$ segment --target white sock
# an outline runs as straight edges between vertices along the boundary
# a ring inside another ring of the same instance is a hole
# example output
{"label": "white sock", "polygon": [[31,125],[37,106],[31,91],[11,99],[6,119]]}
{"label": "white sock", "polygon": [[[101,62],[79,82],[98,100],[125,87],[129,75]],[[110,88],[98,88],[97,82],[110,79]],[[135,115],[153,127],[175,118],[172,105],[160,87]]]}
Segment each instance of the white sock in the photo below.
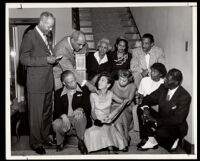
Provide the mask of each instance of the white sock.
{"label": "white sock", "polygon": [[148,140],[153,144],[158,144],[155,138],[153,137],[148,137]]}

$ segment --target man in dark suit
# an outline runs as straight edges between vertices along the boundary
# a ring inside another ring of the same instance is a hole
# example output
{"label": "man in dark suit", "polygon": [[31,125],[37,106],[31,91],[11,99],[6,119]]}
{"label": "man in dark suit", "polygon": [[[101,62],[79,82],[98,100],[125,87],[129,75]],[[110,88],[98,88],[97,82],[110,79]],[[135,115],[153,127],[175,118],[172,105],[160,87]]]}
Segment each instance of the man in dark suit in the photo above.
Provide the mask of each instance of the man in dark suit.
{"label": "man in dark suit", "polygon": [[51,55],[51,51],[49,49],[46,35],[51,31],[54,25],[54,17],[51,13],[47,12],[43,12],[40,16],[40,20],[38,25],[34,29],[29,31],[24,37],[21,45],[20,54],[20,60],[23,65],[27,67],[27,84],[28,102],[29,122],[30,130],[30,134],[29,143],[32,149],[36,151],[39,154],[45,154],[46,152],[43,145],[50,141],[48,135],[52,120],[52,94],[54,81],[53,76],[53,70],[52,65],[56,62],[56,58]]}
{"label": "man in dark suit", "polygon": [[55,90],[54,97],[55,101],[54,112],[54,120],[52,124],[54,132],[56,133],[57,147],[57,151],[61,151],[63,149],[64,145],[64,141],[66,134],[74,129],[76,132],[78,140],[78,147],[82,154],[86,154],[87,153],[87,149],[86,148],[83,140],[86,127],[90,127],[92,124],[90,117],[91,112],[91,108],[89,98],[89,91],[87,87],[86,86],[82,87],[78,84],[75,75],[72,71],[68,70],[65,70],[61,75],[61,80],[64,86],[56,91]]}
{"label": "man in dark suit", "polygon": [[[162,146],[169,151],[175,150],[178,145],[178,141],[182,139],[186,135],[188,130],[188,126],[186,120],[188,114],[191,101],[191,96],[181,85],[183,77],[181,72],[177,69],[171,69],[167,74],[165,80],[164,84],[163,84],[155,91],[145,97],[144,98],[141,105],[139,107],[137,112],[139,121],[140,133],[141,142],[137,145],[139,150],[143,151],[150,149],[154,149],[158,147],[158,144]],[[154,105],[159,105],[159,112],[155,111],[150,107]]]}

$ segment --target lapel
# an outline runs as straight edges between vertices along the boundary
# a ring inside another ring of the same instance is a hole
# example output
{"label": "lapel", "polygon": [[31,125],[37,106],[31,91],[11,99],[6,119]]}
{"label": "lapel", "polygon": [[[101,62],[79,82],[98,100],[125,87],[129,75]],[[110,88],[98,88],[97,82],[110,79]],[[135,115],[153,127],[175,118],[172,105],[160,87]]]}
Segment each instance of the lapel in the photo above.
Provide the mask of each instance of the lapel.
{"label": "lapel", "polygon": [[147,66],[145,56],[146,55],[142,49],[141,47],[142,53],[141,55],[140,53],[141,65],[143,69],[147,69]]}
{"label": "lapel", "polygon": [[68,99],[68,95],[66,94],[62,96],[61,97],[61,102],[63,106],[62,107],[66,109],[67,112],[68,110],[68,102],[69,104]]}
{"label": "lapel", "polygon": [[181,86],[179,87],[178,88],[175,92],[170,101],[172,102],[176,102],[177,99],[181,90]]}
{"label": "lapel", "polygon": [[34,30],[36,37],[39,42],[39,44],[40,44],[42,48],[46,50],[46,54],[48,55],[52,55],[49,53],[49,51],[46,44],[45,43],[40,35],[36,29],[35,27]]}

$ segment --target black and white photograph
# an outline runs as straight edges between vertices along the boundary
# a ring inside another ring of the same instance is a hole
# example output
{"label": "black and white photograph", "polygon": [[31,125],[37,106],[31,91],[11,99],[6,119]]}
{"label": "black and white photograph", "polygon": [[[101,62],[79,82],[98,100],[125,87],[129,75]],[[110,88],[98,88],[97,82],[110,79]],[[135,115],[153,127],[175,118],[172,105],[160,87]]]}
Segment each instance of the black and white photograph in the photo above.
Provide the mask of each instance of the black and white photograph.
{"label": "black and white photograph", "polygon": [[197,2],[162,3],[110,2],[102,3],[98,2],[72,3],[40,3],[5,3],[6,61],[5,65],[6,71],[6,122],[5,127],[6,159],[98,159],[197,159],[197,17]]}

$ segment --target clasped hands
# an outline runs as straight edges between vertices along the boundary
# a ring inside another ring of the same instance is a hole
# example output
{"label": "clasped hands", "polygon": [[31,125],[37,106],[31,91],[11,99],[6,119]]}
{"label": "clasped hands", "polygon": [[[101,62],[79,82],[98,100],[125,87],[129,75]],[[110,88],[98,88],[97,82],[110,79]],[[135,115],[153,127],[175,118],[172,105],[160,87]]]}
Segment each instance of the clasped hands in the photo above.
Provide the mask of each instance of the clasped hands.
{"label": "clasped hands", "polygon": [[147,125],[148,126],[154,130],[155,130],[157,126],[157,122],[155,118],[152,116],[151,115],[148,109],[146,107],[143,112],[142,118],[143,122],[143,124]]}

